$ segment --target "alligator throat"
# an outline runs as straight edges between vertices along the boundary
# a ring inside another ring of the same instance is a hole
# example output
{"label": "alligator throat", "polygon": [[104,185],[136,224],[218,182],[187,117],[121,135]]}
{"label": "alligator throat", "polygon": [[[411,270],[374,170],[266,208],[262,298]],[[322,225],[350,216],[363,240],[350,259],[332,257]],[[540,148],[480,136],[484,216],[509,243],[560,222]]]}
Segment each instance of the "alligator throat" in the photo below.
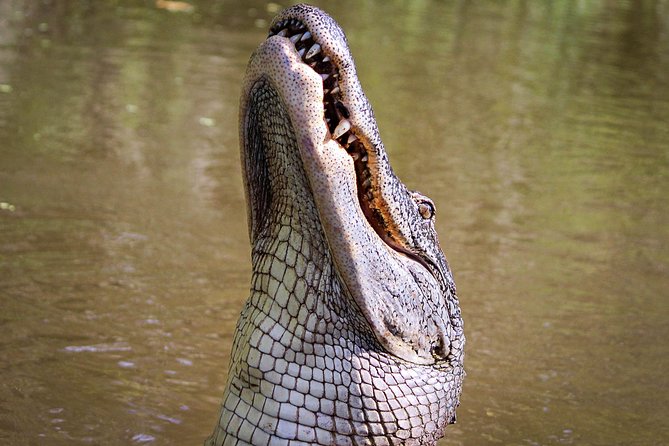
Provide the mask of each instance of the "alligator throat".
{"label": "alligator throat", "polygon": [[254,52],[247,69],[240,104],[240,140],[252,254],[251,291],[236,328],[227,383],[217,426],[205,445],[300,445],[317,444],[434,445],[454,419],[463,381],[464,333],[455,285],[434,228],[435,206],[426,196],[408,189],[394,174],[378,132],[372,108],[362,90],[344,33],[333,19],[317,8],[298,4],[281,12],[273,21],[267,40]]}

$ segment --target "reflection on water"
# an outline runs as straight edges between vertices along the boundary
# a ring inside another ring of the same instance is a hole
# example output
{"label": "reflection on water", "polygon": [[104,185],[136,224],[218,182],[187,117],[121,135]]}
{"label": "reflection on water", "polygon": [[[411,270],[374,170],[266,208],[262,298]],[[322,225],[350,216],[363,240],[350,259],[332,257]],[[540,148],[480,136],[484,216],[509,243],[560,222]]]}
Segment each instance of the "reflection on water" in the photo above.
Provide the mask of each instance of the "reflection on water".
{"label": "reflection on water", "polygon": [[[326,7],[344,26],[396,171],[410,185],[432,196],[437,202],[442,243],[456,274],[468,335],[467,378],[457,425],[451,427],[443,445],[520,444],[660,444],[667,441],[669,304],[669,21],[669,1],[638,2],[411,2],[340,2]],[[256,1],[243,6],[202,0],[190,12],[174,13],[140,2],[0,2],[0,301],[1,305],[0,436],[6,444],[199,444],[214,423],[225,377],[232,330],[248,289],[249,260],[237,148],[237,99],[246,59],[262,38],[276,6]]]}

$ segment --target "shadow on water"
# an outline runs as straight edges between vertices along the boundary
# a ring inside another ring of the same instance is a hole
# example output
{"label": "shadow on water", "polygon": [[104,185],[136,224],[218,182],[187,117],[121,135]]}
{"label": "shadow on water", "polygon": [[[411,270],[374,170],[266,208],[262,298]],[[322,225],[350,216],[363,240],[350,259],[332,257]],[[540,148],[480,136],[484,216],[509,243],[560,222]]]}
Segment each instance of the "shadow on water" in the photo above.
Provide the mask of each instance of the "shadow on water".
{"label": "shadow on water", "polygon": [[[324,6],[345,29],[394,166],[403,181],[436,200],[441,241],[456,275],[467,331],[467,377],[457,424],[450,427],[443,445],[663,444],[669,437],[664,407],[668,407],[669,267],[669,1],[618,2],[340,2]],[[5,334],[0,341],[0,438],[10,444],[199,444],[213,426],[225,377],[232,332],[249,287],[249,258],[237,143],[237,101],[245,64],[279,5],[258,2],[193,1],[193,11],[171,13],[148,2],[0,2],[0,323]]]}

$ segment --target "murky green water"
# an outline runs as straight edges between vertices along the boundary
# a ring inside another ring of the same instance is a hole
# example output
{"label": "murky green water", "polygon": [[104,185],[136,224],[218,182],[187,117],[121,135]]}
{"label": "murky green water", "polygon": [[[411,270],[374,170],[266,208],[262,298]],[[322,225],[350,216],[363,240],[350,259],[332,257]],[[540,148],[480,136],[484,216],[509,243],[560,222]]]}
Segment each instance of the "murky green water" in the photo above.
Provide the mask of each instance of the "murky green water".
{"label": "murky green water", "polygon": [[[318,2],[343,24],[395,168],[408,185],[432,196],[438,204],[440,237],[455,273],[467,329],[467,377],[457,424],[451,427],[443,445],[659,445],[669,443],[669,1],[530,1],[487,2]],[[171,13],[147,1],[86,2],[0,1],[0,443],[9,445],[138,444],[174,445],[199,444],[214,424],[226,373],[232,330],[248,289],[249,259],[237,143],[237,101],[243,70],[250,53],[263,38],[274,7],[257,2],[198,1],[193,12]]]}

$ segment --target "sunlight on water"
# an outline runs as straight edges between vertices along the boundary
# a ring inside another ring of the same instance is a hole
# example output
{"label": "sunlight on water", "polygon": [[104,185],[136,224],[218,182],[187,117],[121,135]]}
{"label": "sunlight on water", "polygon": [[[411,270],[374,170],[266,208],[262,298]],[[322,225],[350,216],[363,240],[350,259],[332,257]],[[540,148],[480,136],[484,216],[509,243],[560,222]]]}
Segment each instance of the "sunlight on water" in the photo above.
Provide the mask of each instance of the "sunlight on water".
{"label": "sunlight on water", "polygon": [[[431,196],[437,204],[440,239],[455,274],[468,336],[465,386],[456,426],[449,426],[443,445],[660,444],[667,442],[669,303],[669,1],[638,2],[341,2],[323,5],[345,28],[363,85],[373,105],[394,168],[407,185]],[[179,6],[172,2],[0,2],[0,278],[1,327],[0,438],[8,444],[200,444],[214,424],[222,393],[234,325],[249,288],[249,251],[237,143],[238,96],[245,66],[278,6],[257,1],[243,6],[205,0]]]}

